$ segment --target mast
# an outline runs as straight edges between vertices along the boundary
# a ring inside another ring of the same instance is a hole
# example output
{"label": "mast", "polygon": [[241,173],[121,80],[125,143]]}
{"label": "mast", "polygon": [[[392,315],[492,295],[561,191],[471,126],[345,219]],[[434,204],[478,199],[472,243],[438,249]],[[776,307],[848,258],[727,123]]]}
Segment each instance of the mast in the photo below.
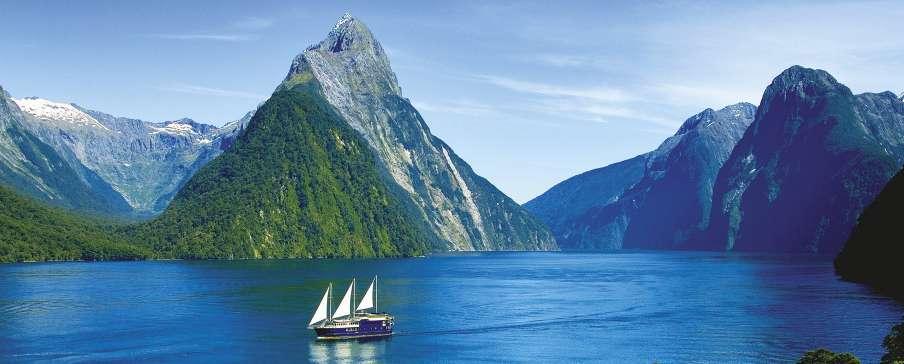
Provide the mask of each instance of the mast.
{"label": "mast", "polygon": [[356,287],[355,289],[356,278],[353,278],[352,285],[352,299],[350,304],[350,308],[352,308],[351,312],[351,316],[353,320],[354,319],[356,310],[354,309],[355,299],[355,293]]}
{"label": "mast", "polygon": [[328,287],[329,296],[328,303],[328,321],[332,321],[332,283],[330,283]]}
{"label": "mast", "polygon": [[374,298],[373,296],[374,304],[374,313],[378,313],[379,312],[377,304],[378,289],[377,284],[377,277],[375,274],[374,281]]}

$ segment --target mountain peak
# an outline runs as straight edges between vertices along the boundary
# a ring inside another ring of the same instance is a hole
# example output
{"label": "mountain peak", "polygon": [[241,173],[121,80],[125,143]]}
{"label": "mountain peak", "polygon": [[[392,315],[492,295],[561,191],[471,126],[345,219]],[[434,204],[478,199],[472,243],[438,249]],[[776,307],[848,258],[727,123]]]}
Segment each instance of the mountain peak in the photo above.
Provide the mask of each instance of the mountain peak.
{"label": "mountain peak", "polygon": [[[402,95],[395,75],[392,71],[386,53],[365,24],[346,12],[337,22],[324,40],[309,47],[295,58],[288,74],[281,87],[287,88],[316,79],[323,86],[332,90],[327,90],[328,98],[332,92],[347,94],[361,92],[374,95]],[[355,85],[354,90],[350,89],[350,85]]]}
{"label": "mountain peak", "polygon": [[363,51],[372,49],[379,46],[373,35],[367,26],[362,22],[348,13],[344,13],[337,21],[329,33],[327,38],[319,44],[309,47],[308,50],[323,48],[335,53],[351,50]]}
{"label": "mountain peak", "polygon": [[825,71],[820,69],[813,69],[795,65],[785,70],[775,78],[769,88],[777,88],[781,89],[796,88],[800,88],[805,85],[816,86],[823,88],[835,88],[841,85],[832,75]]}
{"label": "mountain peak", "polygon": [[346,12],[338,19],[333,28],[333,31],[337,31],[343,27],[346,24],[351,21],[355,20],[355,18],[348,12]]}
{"label": "mountain peak", "polygon": [[756,111],[756,106],[745,102],[739,103],[727,106],[717,111],[709,108],[687,119],[678,130],[675,135],[680,135],[697,128],[706,127],[721,120],[743,120],[752,119]]}

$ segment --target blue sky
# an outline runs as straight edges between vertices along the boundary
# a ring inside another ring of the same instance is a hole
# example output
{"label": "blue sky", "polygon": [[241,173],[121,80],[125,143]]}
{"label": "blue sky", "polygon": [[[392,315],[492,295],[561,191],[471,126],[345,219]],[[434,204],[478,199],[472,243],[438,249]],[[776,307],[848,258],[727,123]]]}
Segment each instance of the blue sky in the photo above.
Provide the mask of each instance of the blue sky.
{"label": "blue sky", "polygon": [[35,96],[75,103],[112,114],[157,121],[187,117],[217,125],[238,118],[266,98],[285,75],[294,56],[309,45],[320,41],[345,10],[366,22],[388,52],[404,93],[419,109],[434,133],[446,141],[479,172],[520,203],[524,202],[571,175],[647,152],[676,130],[683,120],[707,107],[715,108],[742,101],[758,104],[763,89],[777,73],[794,64],[825,69],[855,91],[904,91],[904,33],[899,23],[904,19],[904,3],[898,2],[713,2],[654,1],[644,2],[513,2],[457,1],[441,2],[175,1],[4,1],[0,22],[0,84],[16,97]]}

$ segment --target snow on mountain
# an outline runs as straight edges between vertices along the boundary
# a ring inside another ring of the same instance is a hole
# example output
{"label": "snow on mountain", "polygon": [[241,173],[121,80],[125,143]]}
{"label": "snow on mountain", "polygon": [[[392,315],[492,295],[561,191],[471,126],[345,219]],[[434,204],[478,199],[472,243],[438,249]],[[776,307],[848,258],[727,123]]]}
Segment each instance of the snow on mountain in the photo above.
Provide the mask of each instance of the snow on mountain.
{"label": "snow on mountain", "polygon": [[149,134],[152,135],[160,133],[164,133],[174,135],[185,136],[189,137],[198,134],[194,129],[192,125],[180,123],[181,122],[174,122],[165,125],[161,127],[151,125],[147,125],[150,130]]}
{"label": "snow on mountain", "polygon": [[78,109],[71,104],[55,102],[40,98],[34,97],[19,99],[12,99],[22,111],[44,121],[56,121],[69,123],[75,126],[85,126],[109,131],[110,129],[105,126],[92,117]]}

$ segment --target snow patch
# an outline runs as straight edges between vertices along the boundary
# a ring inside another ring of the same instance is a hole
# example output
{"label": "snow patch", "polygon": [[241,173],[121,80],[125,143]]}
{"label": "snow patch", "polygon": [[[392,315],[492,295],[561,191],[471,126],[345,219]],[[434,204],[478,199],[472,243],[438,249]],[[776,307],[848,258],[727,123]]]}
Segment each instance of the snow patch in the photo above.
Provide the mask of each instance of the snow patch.
{"label": "snow patch", "polygon": [[345,24],[352,20],[353,18],[350,13],[346,12],[338,19],[332,30],[335,32],[336,31]]}
{"label": "snow patch", "polygon": [[161,127],[152,126],[148,126],[152,131],[148,133],[152,135],[160,133],[182,136],[190,136],[194,134],[198,134],[191,125],[182,123],[174,122]]}

